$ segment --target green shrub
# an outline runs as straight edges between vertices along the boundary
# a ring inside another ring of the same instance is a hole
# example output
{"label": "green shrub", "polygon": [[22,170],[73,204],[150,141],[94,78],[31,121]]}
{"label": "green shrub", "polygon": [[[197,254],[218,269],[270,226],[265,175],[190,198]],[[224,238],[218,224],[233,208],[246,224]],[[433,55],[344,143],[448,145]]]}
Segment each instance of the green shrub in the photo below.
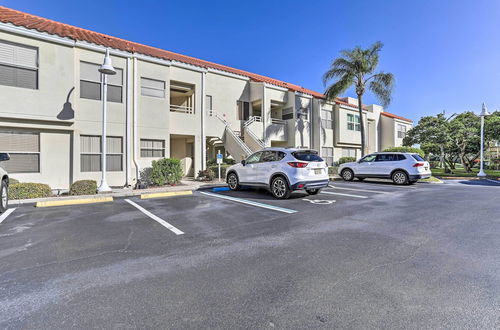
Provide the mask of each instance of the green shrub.
{"label": "green shrub", "polygon": [[[225,178],[227,169],[232,165],[222,164],[221,165],[221,179],[224,180]],[[214,178],[218,179],[218,166],[212,166],[208,167],[209,172],[210,170],[214,174]]]}
{"label": "green shrub", "polygon": [[331,175],[338,174],[338,167],[336,166],[329,166],[328,169],[328,174]]}
{"label": "green shrub", "polygon": [[212,181],[215,177],[215,175],[212,170],[208,169],[206,170],[200,170],[196,179],[196,180],[201,181]]}
{"label": "green shrub", "polygon": [[52,194],[51,188],[47,184],[35,183],[17,183],[13,184],[9,184],[9,198],[13,200],[18,199],[30,199],[35,198],[50,197]]}
{"label": "green shrub", "polygon": [[[234,159],[230,158],[223,157],[223,164],[220,165],[229,164],[227,165],[232,165],[236,163]],[[215,159],[210,159],[212,160],[207,160],[207,167],[208,167],[212,166],[217,165],[217,160]]]}
{"label": "green shrub", "polygon": [[21,183],[16,179],[12,178],[9,178],[9,185]]}
{"label": "green shrub", "polygon": [[96,181],[92,180],[81,180],[75,182],[71,185],[69,194],[72,195],[92,195],[96,194],[97,190],[97,185]]}
{"label": "green shrub", "polygon": [[392,147],[384,150],[384,152],[399,152],[416,153],[420,155],[423,159],[425,156],[425,155],[424,151],[418,148],[410,147]]}
{"label": "green shrub", "polygon": [[354,157],[341,157],[340,159],[339,157],[338,163],[339,165],[345,163],[351,162],[355,162],[356,160],[356,158]]}
{"label": "green shrub", "polygon": [[152,161],[152,168],[150,177],[151,181],[154,185],[177,184],[179,183],[183,176],[183,172],[180,160],[171,158],[164,158],[156,161]]}

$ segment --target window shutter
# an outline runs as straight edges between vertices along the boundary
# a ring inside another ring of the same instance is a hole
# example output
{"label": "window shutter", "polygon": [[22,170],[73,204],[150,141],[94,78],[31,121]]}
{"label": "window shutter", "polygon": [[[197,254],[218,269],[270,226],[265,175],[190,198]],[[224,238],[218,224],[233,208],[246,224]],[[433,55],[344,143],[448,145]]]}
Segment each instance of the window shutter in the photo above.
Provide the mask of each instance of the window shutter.
{"label": "window shutter", "polygon": [[0,151],[7,152],[39,152],[39,133],[18,132],[4,131],[0,131]]}
{"label": "window shutter", "polygon": [[84,80],[101,83],[100,82],[100,72],[98,71],[99,67],[99,65],[91,63],[84,62],[80,62],[80,77],[83,81]]}
{"label": "window shutter", "polygon": [[19,45],[9,43],[0,41],[0,62],[6,64],[14,66],[19,66],[32,69],[37,69],[38,65],[37,61],[38,53],[37,47],[35,48]]}

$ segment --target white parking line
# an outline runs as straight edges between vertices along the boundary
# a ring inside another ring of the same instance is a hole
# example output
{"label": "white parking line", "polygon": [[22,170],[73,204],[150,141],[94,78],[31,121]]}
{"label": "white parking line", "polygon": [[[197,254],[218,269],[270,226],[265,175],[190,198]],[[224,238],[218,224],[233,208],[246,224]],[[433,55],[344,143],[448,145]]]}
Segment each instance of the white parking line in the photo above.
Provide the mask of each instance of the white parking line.
{"label": "white parking line", "polygon": [[367,196],[355,195],[352,194],[338,193],[326,191],[321,191],[320,194],[327,194],[343,196],[358,198],[360,198],[364,199],[368,198]]}
{"label": "white parking line", "polygon": [[0,225],[13,211],[17,208],[9,208],[11,209],[7,209],[0,217]]}
{"label": "white parking line", "polygon": [[237,202],[254,206],[272,210],[290,214],[292,213],[296,213],[298,211],[294,210],[288,209],[275,206],[267,204],[256,202],[244,199],[223,195],[206,192],[199,192],[202,194],[214,197],[228,200]]}
{"label": "white parking line", "polygon": [[185,233],[172,225],[155,215],[150,212],[134,202],[128,199],[125,199],[125,201],[135,207],[140,211],[152,219],[156,221],[162,225],[163,226],[175,233],[177,235],[181,235]]}
{"label": "white parking line", "polygon": [[363,192],[378,193],[387,194],[391,194],[391,192],[383,191],[370,190],[364,189],[359,189],[349,188],[341,187],[330,185],[328,186],[331,188],[345,190],[358,191]]}

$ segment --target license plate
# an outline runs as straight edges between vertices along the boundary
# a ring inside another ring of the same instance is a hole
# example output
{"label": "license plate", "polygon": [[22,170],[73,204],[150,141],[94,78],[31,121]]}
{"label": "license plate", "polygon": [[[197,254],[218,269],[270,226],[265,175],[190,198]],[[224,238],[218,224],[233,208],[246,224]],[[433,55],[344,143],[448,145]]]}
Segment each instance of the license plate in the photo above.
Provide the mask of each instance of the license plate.
{"label": "license plate", "polygon": [[314,169],[314,173],[317,174],[322,174],[322,169]]}

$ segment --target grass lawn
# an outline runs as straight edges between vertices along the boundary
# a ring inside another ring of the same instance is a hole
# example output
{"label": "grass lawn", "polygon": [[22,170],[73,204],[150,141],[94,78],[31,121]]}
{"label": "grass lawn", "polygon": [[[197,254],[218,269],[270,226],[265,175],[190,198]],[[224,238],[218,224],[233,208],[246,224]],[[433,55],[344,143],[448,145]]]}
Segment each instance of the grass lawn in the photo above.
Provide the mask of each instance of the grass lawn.
{"label": "grass lawn", "polygon": [[442,181],[437,178],[433,176],[429,177],[431,178],[424,179],[420,179],[419,182],[423,182],[436,183],[442,183]]}
{"label": "grass lawn", "polygon": [[[454,173],[444,173],[444,169],[440,168],[435,168],[431,170],[433,175],[435,176],[454,177],[476,177],[478,172],[479,172],[479,169],[474,168],[471,172],[467,172],[463,170],[465,169],[458,168],[451,171]],[[485,170],[486,174],[489,176],[495,177],[499,177],[500,179],[500,170]]]}

